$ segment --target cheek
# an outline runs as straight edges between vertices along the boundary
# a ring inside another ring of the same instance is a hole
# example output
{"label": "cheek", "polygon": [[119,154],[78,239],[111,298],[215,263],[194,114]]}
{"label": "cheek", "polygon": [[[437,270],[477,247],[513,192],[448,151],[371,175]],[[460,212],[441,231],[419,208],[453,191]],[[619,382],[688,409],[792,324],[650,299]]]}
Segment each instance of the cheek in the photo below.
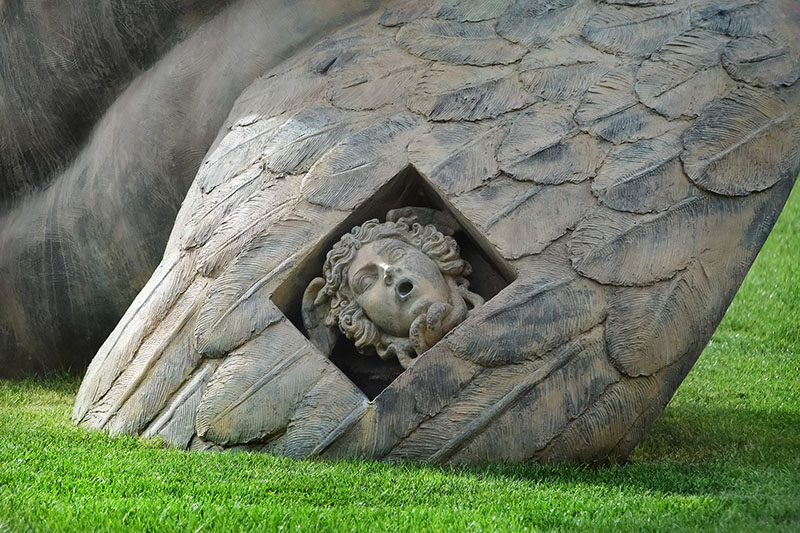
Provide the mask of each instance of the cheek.
{"label": "cheek", "polygon": [[428,286],[437,291],[442,291],[447,289],[447,284],[441,272],[435,262],[429,259],[429,260],[423,263],[419,264],[416,273]]}

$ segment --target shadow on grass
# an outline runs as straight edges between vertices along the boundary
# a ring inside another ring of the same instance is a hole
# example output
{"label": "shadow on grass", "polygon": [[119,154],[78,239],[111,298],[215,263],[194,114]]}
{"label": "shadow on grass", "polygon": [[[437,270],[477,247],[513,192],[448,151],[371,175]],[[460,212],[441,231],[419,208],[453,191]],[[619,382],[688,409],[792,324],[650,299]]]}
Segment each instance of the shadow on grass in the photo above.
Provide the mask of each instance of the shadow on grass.
{"label": "shadow on grass", "polygon": [[708,461],[733,462],[744,465],[767,465],[796,460],[800,457],[800,413],[784,411],[771,411],[743,408],[734,409],[706,408],[698,406],[681,406],[667,409],[649,433],[634,455],[634,461],[671,460],[687,462]]}
{"label": "shadow on grass", "polygon": [[463,475],[540,483],[546,485],[575,485],[588,484],[666,494],[727,494],[736,486],[740,488],[751,485],[755,488],[773,476],[786,487],[786,472],[796,472],[789,477],[789,488],[800,497],[800,414],[788,412],[767,412],[749,409],[722,409],[680,406],[664,412],[627,464],[580,465],[576,464],[511,464],[503,463],[457,466],[438,466],[413,463],[404,466],[410,469],[425,469],[444,472],[450,471]]}

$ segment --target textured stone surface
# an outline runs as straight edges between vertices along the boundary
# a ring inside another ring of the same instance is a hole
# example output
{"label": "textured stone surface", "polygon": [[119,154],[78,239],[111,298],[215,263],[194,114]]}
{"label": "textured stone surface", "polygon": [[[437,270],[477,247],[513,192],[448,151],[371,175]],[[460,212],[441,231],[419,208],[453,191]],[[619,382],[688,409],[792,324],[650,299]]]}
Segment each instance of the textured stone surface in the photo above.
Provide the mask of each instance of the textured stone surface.
{"label": "textured stone surface", "polygon": [[[92,362],[75,404],[74,421],[98,429],[160,436],[180,447],[243,447],[295,456],[353,456],[445,462],[496,460],[597,460],[626,457],[665,405],[713,332],[779,213],[800,168],[800,86],[796,82],[800,7],[790,0],[730,6],[708,0],[614,4],[589,0],[550,2],[496,1],[479,10],[457,2],[397,3],[264,74],[234,106],[221,139],[206,157],[184,202],[161,265]],[[482,306],[371,400],[305,337],[293,315],[325,249],[345,231],[388,207],[402,207],[413,197],[451,212],[485,259],[505,280]],[[774,54],[761,54],[768,37],[783,46]],[[280,96],[286,87],[297,87],[308,99]]]}

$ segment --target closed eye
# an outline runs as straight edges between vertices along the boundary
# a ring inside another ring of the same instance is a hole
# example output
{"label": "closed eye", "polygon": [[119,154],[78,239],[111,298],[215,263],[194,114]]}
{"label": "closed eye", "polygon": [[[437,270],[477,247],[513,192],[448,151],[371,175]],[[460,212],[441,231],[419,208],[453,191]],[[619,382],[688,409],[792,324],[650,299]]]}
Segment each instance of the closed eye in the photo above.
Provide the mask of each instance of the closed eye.
{"label": "closed eye", "polygon": [[358,294],[361,294],[368,290],[374,283],[376,279],[376,275],[366,272],[357,274],[354,280],[354,288]]}

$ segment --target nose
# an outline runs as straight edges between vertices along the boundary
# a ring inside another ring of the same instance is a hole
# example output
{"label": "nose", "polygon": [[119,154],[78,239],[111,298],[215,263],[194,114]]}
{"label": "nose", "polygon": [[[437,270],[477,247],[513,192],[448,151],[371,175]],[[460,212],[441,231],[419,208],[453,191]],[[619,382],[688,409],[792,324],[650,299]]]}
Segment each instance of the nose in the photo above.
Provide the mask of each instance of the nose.
{"label": "nose", "polygon": [[392,265],[387,265],[389,266],[384,266],[383,271],[383,281],[386,286],[390,286],[396,276],[397,272],[396,268]]}

